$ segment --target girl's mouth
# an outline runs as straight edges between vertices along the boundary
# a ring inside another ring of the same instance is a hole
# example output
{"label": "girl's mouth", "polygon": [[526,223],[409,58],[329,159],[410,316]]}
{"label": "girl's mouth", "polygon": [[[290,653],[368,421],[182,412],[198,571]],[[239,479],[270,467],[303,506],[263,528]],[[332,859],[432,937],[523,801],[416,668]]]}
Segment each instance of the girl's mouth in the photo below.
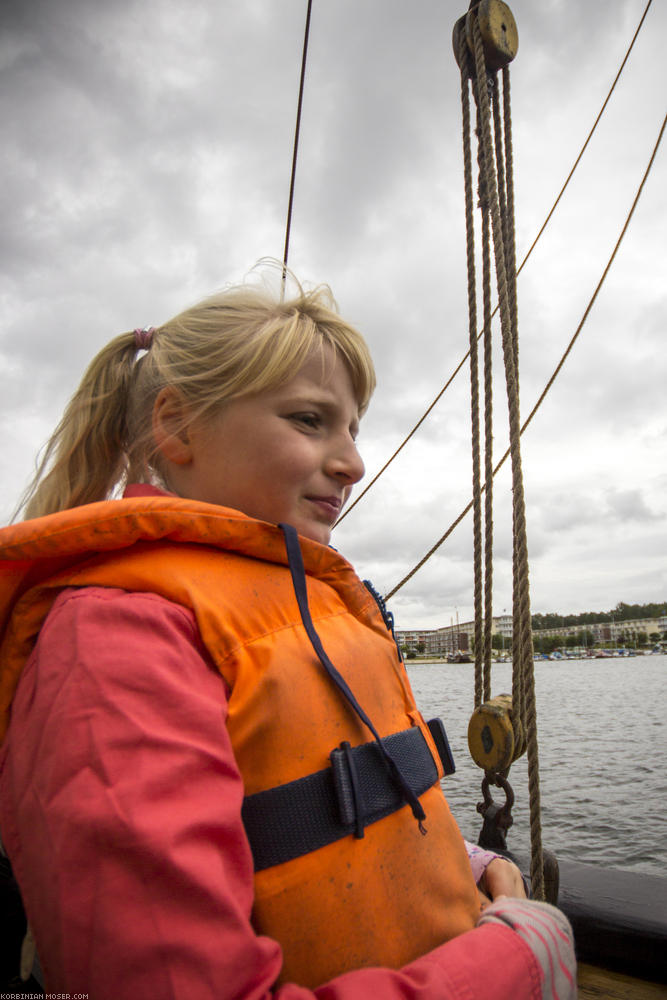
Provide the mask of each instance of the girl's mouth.
{"label": "girl's mouth", "polygon": [[342,505],[342,501],[339,497],[333,496],[313,496],[306,498],[327,516],[332,522],[336,520],[340,512]]}

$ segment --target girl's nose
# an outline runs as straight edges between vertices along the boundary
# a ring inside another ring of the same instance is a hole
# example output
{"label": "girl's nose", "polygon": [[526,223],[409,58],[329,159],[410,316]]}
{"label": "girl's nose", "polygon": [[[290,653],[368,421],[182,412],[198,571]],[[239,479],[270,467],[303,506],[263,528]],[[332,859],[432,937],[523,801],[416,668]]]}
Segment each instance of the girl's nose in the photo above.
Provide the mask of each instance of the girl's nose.
{"label": "girl's nose", "polygon": [[347,484],[351,485],[361,480],[365,471],[365,467],[354,440],[349,436],[341,442],[331,452],[328,464],[327,472],[332,476],[338,479],[343,479]]}

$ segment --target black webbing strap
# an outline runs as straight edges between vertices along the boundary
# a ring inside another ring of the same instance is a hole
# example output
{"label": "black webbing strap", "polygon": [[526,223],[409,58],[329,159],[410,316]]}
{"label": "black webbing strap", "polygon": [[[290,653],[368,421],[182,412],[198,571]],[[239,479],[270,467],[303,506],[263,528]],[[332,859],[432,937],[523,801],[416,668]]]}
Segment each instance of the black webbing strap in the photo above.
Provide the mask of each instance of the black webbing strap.
{"label": "black webbing strap", "polygon": [[413,814],[418,821],[422,832],[426,832],[422,824],[426,817],[421,803],[405,779],[397,763],[384,745],[370,718],[359,704],[349,686],[327,655],[312,621],[308,604],[305,570],[296,530],[290,525],[281,523],[279,526],[284,534],[289,565],[294,589],[303,625],[310,641],[323,667],[339,691],[375,737],[376,743],[394,781],[402,791],[404,799],[410,804]]}
{"label": "black webbing strap", "polygon": [[[405,797],[390,776],[380,748],[376,741],[354,747],[346,743],[333,750],[330,756],[331,766],[301,778],[246,797],[243,802],[242,817],[252,851],[256,872],[283,863],[350,835],[363,837],[365,827],[405,806]],[[436,764],[420,729],[413,727],[382,739],[381,744],[397,763],[415,796],[421,795],[438,780]],[[454,767],[445,765],[446,771],[451,772]]]}

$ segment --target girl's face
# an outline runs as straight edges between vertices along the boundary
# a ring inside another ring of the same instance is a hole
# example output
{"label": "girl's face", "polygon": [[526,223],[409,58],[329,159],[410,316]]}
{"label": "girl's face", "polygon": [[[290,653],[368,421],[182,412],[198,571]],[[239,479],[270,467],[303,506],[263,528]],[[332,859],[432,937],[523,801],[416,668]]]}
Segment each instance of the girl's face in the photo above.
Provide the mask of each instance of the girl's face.
{"label": "girl's face", "polygon": [[263,521],[291,523],[301,535],[327,545],[331,530],[352,488],[365,471],[355,444],[359,421],[358,407],[346,363],[329,347],[311,354],[296,375],[280,387],[227,403],[216,416],[188,429],[189,461],[176,467],[177,476],[170,473],[170,482],[182,496],[234,508]]}

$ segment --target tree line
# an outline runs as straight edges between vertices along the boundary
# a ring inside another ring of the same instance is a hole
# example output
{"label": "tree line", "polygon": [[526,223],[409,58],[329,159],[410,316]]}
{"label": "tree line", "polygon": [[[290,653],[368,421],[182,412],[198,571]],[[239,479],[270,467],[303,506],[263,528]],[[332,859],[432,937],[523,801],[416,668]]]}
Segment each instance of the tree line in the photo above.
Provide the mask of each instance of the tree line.
{"label": "tree line", "polygon": [[667,631],[662,632],[657,629],[649,632],[629,630],[620,632],[613,640],[600,642],[596,640],[590,631],[584,630],[564,636],[543,636],[538,633],[533,633],[533,646],[536,653],[551,653],[557,649],[575,649],[609,648],[644,649],[648,647],[655,647],[667,640]]}
{"label": "tree line", "polygon": [[619,602],[613,610],[604,612],[587,612],[579,614],[562,615],[557,613],[539,614],[532,615],[532,629],[547,629],[571,626],[584,626],[590,624],[602,622],[614,622],[618,623],[632,620],[658,618],[667,614],[667,603],[631,604]]}

